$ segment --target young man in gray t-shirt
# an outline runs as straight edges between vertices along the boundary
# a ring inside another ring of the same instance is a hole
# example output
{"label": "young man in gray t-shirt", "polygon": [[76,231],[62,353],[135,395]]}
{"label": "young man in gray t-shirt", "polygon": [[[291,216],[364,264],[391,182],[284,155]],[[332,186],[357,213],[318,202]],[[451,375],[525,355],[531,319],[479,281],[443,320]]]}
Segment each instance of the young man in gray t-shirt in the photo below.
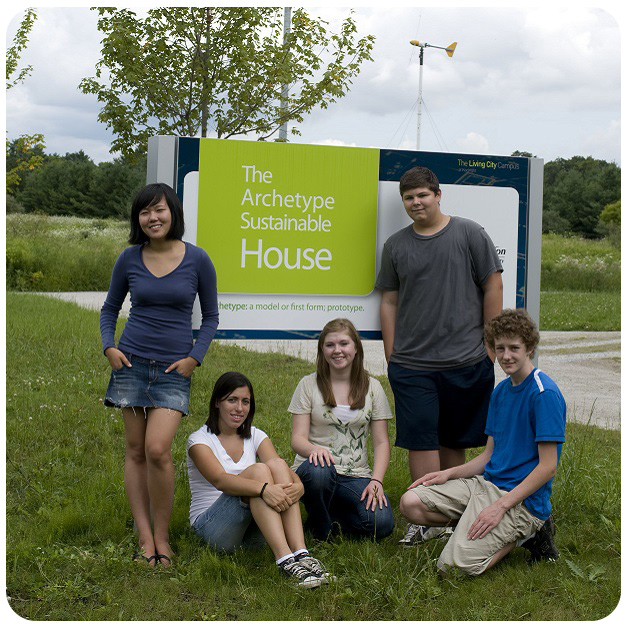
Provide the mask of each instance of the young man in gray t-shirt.
{"label": "young man in gray t-shirt", "polygon": [[[441,191],[436,175],[428,168],[416,167],[406,172],[400,179],[400,190],[403,206],[414,223],[392,235],[385,244],[376,288],[382,291],[380,314],[385,354],[388,362],[388,375],[394,395],[397,429],[396,446],[407,449],[411,479],[415,481],[427,473],[463,464],[465,460],[465,449],[485,445],[485,424],[489,399],[494,386],[494,357],[487,353],[483,340],[483,324],[502,311],[502,267],[493,243],[483,228],[472,220],[443,214],[440,208]],[[442,533],[441,529],[410,526],[401,544],[411,545]]]}

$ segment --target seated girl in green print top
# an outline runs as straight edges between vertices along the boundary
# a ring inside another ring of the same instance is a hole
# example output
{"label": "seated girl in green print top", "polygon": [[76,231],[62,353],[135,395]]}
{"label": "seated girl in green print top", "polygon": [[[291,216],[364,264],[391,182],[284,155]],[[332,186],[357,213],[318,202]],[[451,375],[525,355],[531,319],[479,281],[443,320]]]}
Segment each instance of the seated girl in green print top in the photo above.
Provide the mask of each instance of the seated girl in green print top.
{"label": "seated girl in green print top", "polygon": [[[291,444],[297,454],[293,467],[305,489],[302,499],[308,515],[305,527],[318,539],[326,540],[337,522],[343,533],[380,539],[389,535],[394,527],[393,514],[383,487],[390,456],[388,425],[392,413],[381,384],[366,372],[363,365],[363,347],[355,326],[348,319],[335,319],[326,324],[318,339],[317,370],[300,381],[293,395],[289,408],[293,421]],[[368,434],[372,434],[374,457],[373,470],[368,466]]]}

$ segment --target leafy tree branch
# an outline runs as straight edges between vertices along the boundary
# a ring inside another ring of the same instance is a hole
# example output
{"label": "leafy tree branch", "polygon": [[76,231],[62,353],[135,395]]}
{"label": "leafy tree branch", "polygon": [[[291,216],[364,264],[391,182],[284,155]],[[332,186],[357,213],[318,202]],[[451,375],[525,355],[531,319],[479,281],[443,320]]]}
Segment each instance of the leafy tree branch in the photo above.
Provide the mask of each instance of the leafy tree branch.
{"label": "leafy tree branch", "polygon": [[[13,141],[6,139],[6,158],[7,162],[6,175],[6,193],[14,193],[20,183],[23,173],[32,171],[43,164],[44,135],[39,133],[29,135],[25,134]],[[28,8],[25,13],[10,46],[6,49],[6,91],[25,80],[32,70],[32,66],[28,65],[18,70],[19,60],[28,43],[28,37],[37,18],[36,9]]]}
{"label": "leafy tree branch", "polygon": [[[21,55],[28,43],[28,38],[29,34],[32,29],[37,18],[36,10],[30,7],[26,12],[14,37],[11,45],[6,51],[6,90],[10,89],[17,84],[22,82],[32,72],[32,65],[27,65],[18,71],[18,66]],[[14,75],[17,71],[17,76]]]}
{"label": "leafy tree branch", "polygon": [[[112,130],[115,137],[111,149],[129,157],[146,150],[147,138],[158,133],[205,137],[213,130],[219,139],[252,134],[259,140],[269,139],[284,122],[300,123],[317,106],[324,109],[346,94],[364,62],[371,59],[374,36],[359,37],[352,15],[345,19],[337,33],[329,32],[327,21],[313,19],[301,8],[293,12],[291,29],[284,39],[282,9],[269,7],[168,7],[149,10],[143,19],[129,9],[99,8],[98,28],[105,35],[95,76],[82,79],[79,87],[84,93],[95,95],[102,106],[98,119]],[[281,101],[283,85],[290,85],[289,98]],[[300,134],[295,126],[291,133]]]}

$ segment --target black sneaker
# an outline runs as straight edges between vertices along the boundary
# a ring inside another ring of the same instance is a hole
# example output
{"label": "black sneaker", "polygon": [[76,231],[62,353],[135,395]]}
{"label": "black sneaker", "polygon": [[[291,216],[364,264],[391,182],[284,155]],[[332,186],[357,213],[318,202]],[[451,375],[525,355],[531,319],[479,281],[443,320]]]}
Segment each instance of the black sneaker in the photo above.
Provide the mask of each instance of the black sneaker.
{"label": "black sneaker", "polygon": [[297,582],[299,587],[310,589],[320,587],[322,583],[322,579],[313,573],[303,565],[296,561],[294,557],[290,557],[278,566],[280,572],[285,576]]}
{"label": "black sneaker", "polygon": [[297,557],[297,562],[303,566],[313,574],[320,579],[322,583],[326,584],[337,579],[336,577],[330,574],[320,561],[308,554],[304,554]]}
{"label": "black sneaker", "polygon": [[539,561],[556,561],[560,555],[554,540],[555,532],[555,524],[552,514],[546,521],[540,530],[538,530],[534,536],[522,544],[521,546],[530,551],[530,561],[534,562]]}

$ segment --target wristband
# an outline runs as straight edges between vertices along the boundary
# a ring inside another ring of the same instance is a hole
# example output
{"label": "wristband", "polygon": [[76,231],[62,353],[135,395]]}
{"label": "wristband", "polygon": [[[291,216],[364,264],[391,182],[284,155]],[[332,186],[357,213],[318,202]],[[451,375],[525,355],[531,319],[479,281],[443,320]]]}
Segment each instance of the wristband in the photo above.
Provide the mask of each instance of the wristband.
{"label": "wristband", "polygon": [[382,480],[381,482],[379,479],[374,478],[370,478],[370,481],[374,481],[378,483],[382,486],[383,486]]}
{"label": "wristband", "polygon": [[263,486],[260,492],[259,497],[260,498],[262,498],[264,492],[268,484],[266,481]]}

